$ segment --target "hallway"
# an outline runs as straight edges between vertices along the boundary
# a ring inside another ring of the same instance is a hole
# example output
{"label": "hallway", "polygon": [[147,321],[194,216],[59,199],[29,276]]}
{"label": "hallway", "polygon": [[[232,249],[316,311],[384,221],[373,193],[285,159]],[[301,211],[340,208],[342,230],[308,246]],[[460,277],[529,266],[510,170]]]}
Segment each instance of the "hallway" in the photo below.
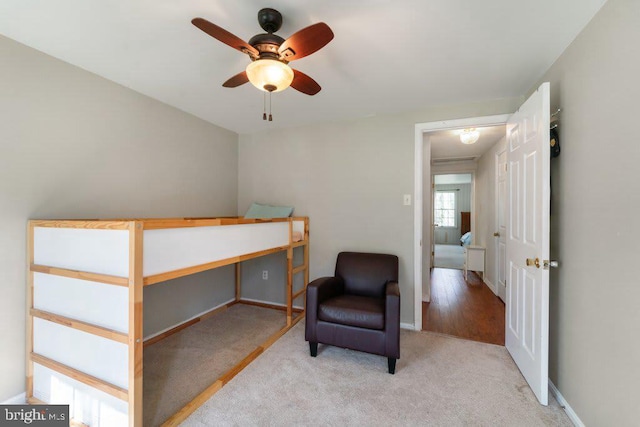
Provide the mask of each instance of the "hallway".
{"label": "hallway", "polygon": [[500,345],[505,345],[505,305],[482,281],[478,275],[472,272],[468,274],[469,282],[465,282],[462,270],[435,268],[431,272],[431,303],[423,302],[423,310],[422,329],[428,331],[450,335],[471,340]]}

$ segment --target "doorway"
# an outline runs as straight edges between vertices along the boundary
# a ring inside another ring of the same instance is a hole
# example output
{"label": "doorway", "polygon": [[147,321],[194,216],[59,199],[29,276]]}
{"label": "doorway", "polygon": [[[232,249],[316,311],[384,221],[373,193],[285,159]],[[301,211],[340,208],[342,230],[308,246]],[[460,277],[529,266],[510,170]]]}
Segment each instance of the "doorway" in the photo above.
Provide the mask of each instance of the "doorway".
{"label": "doorway", "polygon": [[[507,122],[510,114],[499,115],[415,124],[414,202],[414,326],[416,330],[422,330],[422,302],[430,302],[431,294],[430,260],[433,252],[431,247],[433,234],[431,212],[432,208],[431,187],[431,175],[438,172],[457,173],[474,173],[474,161],[479,155],[466,158],[462,155],[454,156],[447,154],[446,150],[442,153],[437,149],[433,154],[437,157],[432,164],[432,142],[437,132],[458,130],[458,138],[460,138],[459,129],[503,125]],[[471,217],[471,232],[474,233],[475,218]],[[479,147],[478,143],[471,146]]]}
{"label": "doorway", "polygon": [[459,174],[437,174],[433,176],[433,208],[432,212],[433,224],[433,253],[432,268],[445,268],[461,270],[464,268],[464,247],[471,244],[472,238],[471,228],[472,184],[473,175],[469,173]]}
{"label": "doorway", "polygon": [[473,126],[507,124],[507,217],[506,264],[508,268],[506,294],[505,333],[505,346],[541,404],[546,406],[548,401],[549,267],[556,266],[557,262],[549,260],[549,216],[550,186],[549,180],[550,136],[549,132],[550,112],[550,85],[545,81],[513,115],[493,116],[415,124],[415,167],[414,182],[415,186],[414,231],[414,321],[417,329],[422,330],[423,301],[430,302],[431,295],[429,270],[423,267],[425,245],[430,251],[432,238],[431,223],[425,224],[425,212],[431,212],[431,198],[423,198],[423,184],[425,173],[431,174],[431,143],[425,133],[438,130],[464,128]]}
{"label": "doorway", "polygon": [[492,233],[495,221],[492,215],[494,204],[494,151],[505,143],[506,129],[504,125],[479,126],[474,129],[477,137],[473,144],[462,143],[464,129],[452,129],[429,132],[424,137],[430,141],[431,191],[431,234],[432,256],[429,290],[430,300],[423,303],[422,329],[466,339],[504,346],[505,340],[505,306],[495,294],[493,283],[490,287],[484,280],[495,276],[493,259],[494,247],[490,247],[491,261],[486,260],[487,247],[494,244]]}

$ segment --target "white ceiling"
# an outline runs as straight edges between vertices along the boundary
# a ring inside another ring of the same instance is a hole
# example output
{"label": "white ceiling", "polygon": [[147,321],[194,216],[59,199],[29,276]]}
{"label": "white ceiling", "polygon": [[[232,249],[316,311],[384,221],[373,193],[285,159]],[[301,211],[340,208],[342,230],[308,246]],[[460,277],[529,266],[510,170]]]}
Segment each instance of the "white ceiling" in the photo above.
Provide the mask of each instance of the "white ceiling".
{"label": "white ceiling", "polygon": [[473,144],[467,145],[461,143],[460,136],[462,129],[454,130],[437,131],[426,133],[425,136],[428,137],[431,143],[431,159],[448,159],[452,160],[469,157],[479,158],[483,154],[503,137],[506,135],[506,125],[482,127],[475,128],[481,133],[478,141]]}
{"label": "white ceiling", "polygon": [[[276,128],[402,112],[446,104],[450,105],[521,96],[536,82],[607,0],[368,0],[273,0],[269,1],[173,0],[1,0],[0,5],[0,33],[8,37],[233,131],[247,133]],[[257,11],[263,7],[272,7],[282,12],[284,23],[278,34],[285,38],[302,28],[320,21],[326,22],[335,34],[334,40],[317,53],[291,64],[313,78],[324,88],[318,95],[311,97],[290,89],[273,96],[274,122],[262,122],[263,94],[249,84],[231,90],[220,86],[226,79],[243,70],[249,61],[247,57],[203,33],[189,22],[199,15],[245,40],[262,31],[257,22]]]}

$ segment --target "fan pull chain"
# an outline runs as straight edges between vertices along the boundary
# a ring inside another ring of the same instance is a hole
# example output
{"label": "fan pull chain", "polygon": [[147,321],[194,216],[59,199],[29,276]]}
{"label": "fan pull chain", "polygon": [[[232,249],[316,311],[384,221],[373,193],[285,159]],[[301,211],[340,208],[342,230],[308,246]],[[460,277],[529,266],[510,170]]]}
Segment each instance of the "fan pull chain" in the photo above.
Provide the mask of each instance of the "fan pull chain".
{"label": "fan pull chain", "polygon": [[266,107],[266,94],[268,91],[269,95],[269,110],[268,121],[273,121],[272,114],[271,115],[272,109],[272,99],[271,95],[272,93],[276,88],[275,86],[269,85],[265,85],[266,90],[263,94],[263,120],[267,120]]}
{"label": "fan pull chain", "polygon": [[266,92],[263,92],[263,120],[267,120],[266,111]]}

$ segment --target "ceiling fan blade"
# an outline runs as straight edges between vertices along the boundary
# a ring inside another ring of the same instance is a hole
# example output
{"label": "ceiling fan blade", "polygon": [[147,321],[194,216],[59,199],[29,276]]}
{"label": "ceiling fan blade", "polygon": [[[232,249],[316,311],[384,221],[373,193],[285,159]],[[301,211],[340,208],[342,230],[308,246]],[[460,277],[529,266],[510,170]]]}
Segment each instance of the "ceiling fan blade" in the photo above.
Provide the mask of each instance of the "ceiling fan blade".
{"label": "ceiling fan blade", "polygon": [[281,44],[278,50],[281,58],[290,61],[296,60],[312,54],[326,45],[333,39],[334,35],[332,31],[327,24],[321,22],[307,27],[295,33]]}
{"label": "ceiling fan blade", "polygon": [[224,87],[233,88],[239,86],[248,82],[249,80],[247,76],[246,71],[243,71],[239,73],[230,78],[226,81],[224,82],[222,86]]}
{"label": "ceiling fan blade", "polygon": [[293,69],[294,77],[292,82],[291,87],[299,91],[308,95],[314,95],[318,93],[321,89],[320,85],[313,79],[307,75],[297,70]]}
{"label": "ceiling fan blade", "polygon": [[259,52],[252,46],[233,34],[222,28],[200,17],[192,19],[191,23],[209,35],[237,50],[255,57],[259,56]]}

